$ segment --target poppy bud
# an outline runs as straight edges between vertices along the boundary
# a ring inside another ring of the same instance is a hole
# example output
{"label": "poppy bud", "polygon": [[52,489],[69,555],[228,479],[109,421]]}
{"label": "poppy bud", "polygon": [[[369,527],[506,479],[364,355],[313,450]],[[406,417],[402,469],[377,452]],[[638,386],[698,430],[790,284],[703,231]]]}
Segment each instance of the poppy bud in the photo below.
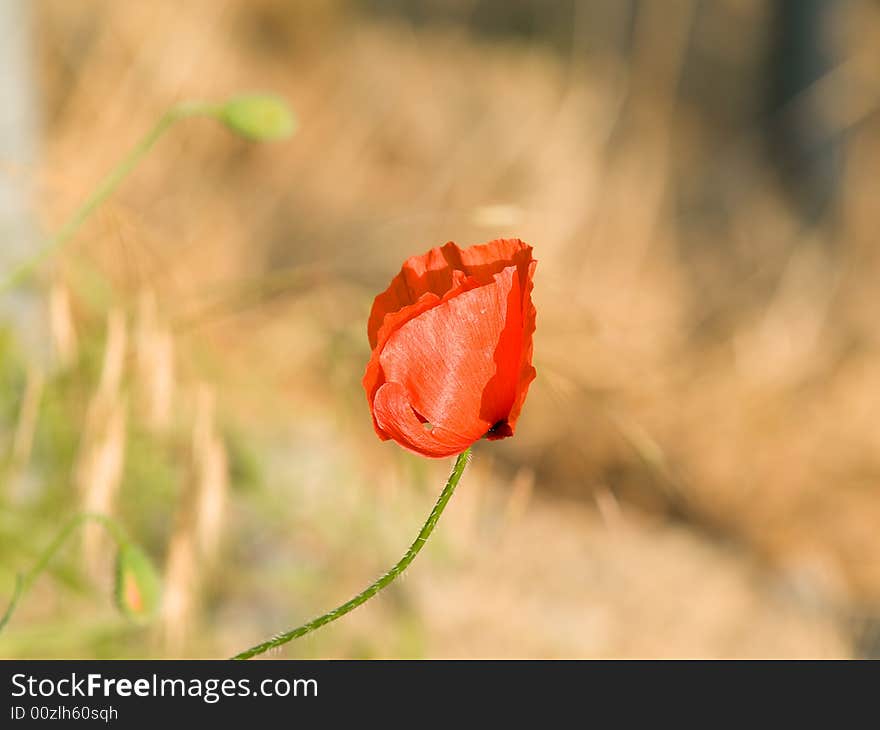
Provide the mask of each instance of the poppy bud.
{"label": "poppy bud", "polygon": [[529,386],[536,374],[531,362],[536,312],[531,300],[532,280],[536,264],[531,247],[517,239],[501,239],[462,250],[453,242],[407,260],[386,291],[375,298],[368,324],[368,335],[373,352],[363,380],[376,432],[382,440],[392,439],[412,451],[432,458],[459,454],[481,438],[498,439],[512,436]]}
{"label": "poppy bud", "polygon": [[125,615],[134,620],[145,620],[153,615],[158,605],[160,590],[160,582],[153,565],[148,556],[135,545],[130,543],[120,546],[117,558],[115,594],[117,606]]}
{"label": "poppy bud", "polygon": [[235,98],[224,104],[220,109],[220,119],[235,132],[251,139],[261,141],[285,139],[295,131],[296,124],[294,116],[283,99],[269,95],[249,95]]}

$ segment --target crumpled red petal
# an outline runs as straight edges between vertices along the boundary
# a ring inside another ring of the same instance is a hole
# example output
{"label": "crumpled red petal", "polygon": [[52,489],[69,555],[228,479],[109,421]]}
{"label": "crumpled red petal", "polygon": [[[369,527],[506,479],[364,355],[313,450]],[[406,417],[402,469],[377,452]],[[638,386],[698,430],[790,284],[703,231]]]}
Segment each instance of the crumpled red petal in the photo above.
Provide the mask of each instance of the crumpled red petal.
{"label": "crumpled red petal", "polygon": [[[511,432],[514,431],[531,383],[536,378],[536,369],[532,366],[533,350],[533,337],[536,327],[536,310],[531,299],[531,292],[533,288],[533,277],[537,262],[533,260],[528,264],[526,279],[526,286],[523,295],[523,336],[519,380],[516,390],[517,394],[508,417]],[[491,433],[488,438],[493,441]]]}
{"label": "crumpled red petal", "polygon": [[[373,409],[377,424],[385,432],[413,442],[411,446],[420,450],[433,439],[439,448],[474,443],[499,422],[507,420],[514,402],[520,374],[523,329],[519,279],[513,266],[494,276],[494,284],[468,290],[442,302],[411,319],[392,333],[382,349],[379,359],[386,384],[394,383],[403,387],[393,391],[396,399],[405,397],[410,407],[432,426],[431,432],[420,426],[424,435],[414,440],[412,429],[398,434],[392,413],[384,410],[388,402],[375,397]],[[400,416],[400,403],[395,401],[394,415]]]}
{"label": "crumpled red petal", "polygon": [[518,239],[498,239],[488,243],[472,246],[463,250],[452,242],[407,259],[387,289],[375,298],[368,322],[368,338],[372,348],[376,347],[379,331],[386,315],[397,312],[405,307],[416,303],[427,292],[441,297],[456,285],[456,272],[461,272],[483,284],[490,282],[493,275],[512,264],[516,265],[519,273],[521,286],[525,288],[532,248]]}
{"label": "crumpled red petal", "polygon": [[453,242],[407,260],[387,290],[375,298],[368,325],[372,354],[363,379],[377,434],[384,440],[389,438],[418,453],[437,457],[458,454],[483,436],[493,440],[512,436],[535,370],[531,365],[536,313],[531,301],[532,281],[536,263],[532,257],[532,248],[518,239],[501,239],[462,250]]}
{"label": "crumpled red petal", "polygon": [[406,389],[400,383],[386,382],[377,390],[373,403],[374,415],[387,438],[392,438],[402,445],[425,456],[440,457],[455,455],[465,450],[474,440],[453,433],[441,427],[434,427],[429,430],[413,409]]}
{"label": "crumpled red petal", "polygon": [[[399,311],[386,315],[381,326],[376,335],[377,343],[373,350],[362,382],[371,403],[380,385],[386,382],[385,375],[380,363],[380,356],[386,342],[390,336],[405,323],[442,302],[478,285],[476,280],[465,276],[463,272],[455,271],[453,278],[453,286],[442,298],[431,292],[424,293],[416,303],[404,307]],[[378,424],[373,412],[374,428],[381,439],[386,441],[390,438]]]}

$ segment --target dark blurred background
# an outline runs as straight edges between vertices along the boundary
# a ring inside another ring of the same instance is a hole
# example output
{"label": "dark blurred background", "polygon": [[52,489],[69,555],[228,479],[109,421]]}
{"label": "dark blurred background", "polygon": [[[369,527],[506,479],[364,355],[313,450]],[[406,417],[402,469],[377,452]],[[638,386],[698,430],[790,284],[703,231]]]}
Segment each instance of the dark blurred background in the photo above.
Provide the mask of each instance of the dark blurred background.
{"label": "dark blurred background", "polygon": [[451,464],[421,459],[375,439],[360,381],[369,353],[365,330],[370,303],[408,257],[451,239],[463,245],[518,235],[536,247],[537,374],[515,439],[477,445],[474,463],[428,548],[399,584],[354,614],[283,652],[287,656],[631,657],[876,656],[880,651],[880,307],[877,193],[880,158],[880,5],[872,0],[319,0],[206,0],[140,3],[1,0],[4,114],[0,115],[0,206],[5,230],[0,268],[11,267],[60,224],[172,102],[271,90],[290,101],[299,129],[288,142],[255,146],[199,118],[176,127],[34,284],[4,295],[0,407],[5,459],[0,526],[0,596],[70,516],[83,509],[115,515],[154,559],[163,576],[163,603],[155,621],[134,625],[115,613],[109,595],[111,544],[91,529],[63,550],[0,636],[2,656],[226,656],[340,603],[398,558],[427,514]]}

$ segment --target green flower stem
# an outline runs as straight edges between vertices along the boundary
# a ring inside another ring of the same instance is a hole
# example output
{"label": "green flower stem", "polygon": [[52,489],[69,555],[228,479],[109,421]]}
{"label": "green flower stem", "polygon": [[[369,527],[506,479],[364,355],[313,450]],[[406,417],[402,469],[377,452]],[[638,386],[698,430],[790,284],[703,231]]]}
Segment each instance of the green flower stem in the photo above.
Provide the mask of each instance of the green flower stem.
{"label": "green flower stem", "polygon": [[0,294],[7,291],[21,282],[43,261],[68,241],[100,205],[113,193],[132,170],[171,126],[182,119],[195,116],[205,116],[219,118],[222,112],[222,105],[199,102],[184,102],[174,106],[165,113],[141,141],[137,143],[120,163],[101,181],[97,187],[46,245],[14,269],[0,284]]}
{"label": "green flower stem", "polygon": [[85,513],[76,516],[67,523],[45,550],[41,554],[38,560],[28,573],[18,575],[12,597],[8,606],[0,621],[0,632],[4,628],[10,619],[18,603],[33,583],[47,567],[52,559],[58,551],[80,526],[88,522],[100,524],[105,528],[119,547],[126,545],[129,541],[120,525],[105,515]]}
{"label": "green flower stem", "polygon": [[411,563],[427,541],[457,486],[468,462],[470,454],[469,448],[457,457],[451,474],[434,507],[416,538],[399,561],[388,571],[363,591],[336,608],[296,628],[281,634],[238,654],[232,658],[236,660],[248,659],[301,637],[345,615],[370,599],[394,581]]}

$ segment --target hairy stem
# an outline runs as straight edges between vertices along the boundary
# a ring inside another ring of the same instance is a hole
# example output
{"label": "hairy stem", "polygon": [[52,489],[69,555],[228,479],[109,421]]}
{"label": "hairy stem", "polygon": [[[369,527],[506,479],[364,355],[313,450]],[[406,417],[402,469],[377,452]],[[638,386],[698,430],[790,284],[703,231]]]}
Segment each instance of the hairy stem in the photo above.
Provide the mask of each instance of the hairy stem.
{"label": "hairy stem", "polygon": [[114,521],[105,515],[85,513],[76,516],[69,521],[41,554],[34,566],[27,573],[18,575],[10,602],[0,621],[0,632],[4,628],[12,616],[18,603],[36,579],[48,566],[52,559],[58,551],[80,526],[87,522],[93,522],[103,526],[119,546],[125,545],[128,541],[122,528]]}
{"label": "hairy stem", "polygon": [[422,528],[413,542],[398,562],[382,576],[360,593],[334,609],[292,630],[279,634],[272,638],[232,657],[235,661],[248,659],[301,637],[345,615],[367,601],[389,585],[408,567],[427,541],[457,486],[468,462],[470,454],[469,448],[457,457],[450,477]]}

